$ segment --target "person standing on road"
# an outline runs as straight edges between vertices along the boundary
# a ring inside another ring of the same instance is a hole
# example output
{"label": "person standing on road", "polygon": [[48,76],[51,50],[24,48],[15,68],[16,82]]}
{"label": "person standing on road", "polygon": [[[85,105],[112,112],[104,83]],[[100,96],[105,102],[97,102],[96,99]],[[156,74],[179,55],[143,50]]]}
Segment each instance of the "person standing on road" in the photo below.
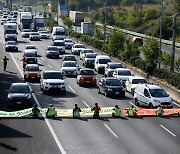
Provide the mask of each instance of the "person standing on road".
{"label": "person standing on road", "polygon": [[162,105],[159,105],[156,111],[156,115],[159,116],[163,116],[164,111],[162,107],[160,106]]}
{"label": "person standing on road", "polygon": [[80,114],[81,110],[78,106],[79,105],[75,104],[75,108],[73,110],[73,118],[80,118]]}
{"label": "person standing on road", "polygon": [[54,118],[57,114],[57,113],[54,106],[51,104],[49,105],[51,106],[49,106],[47,111],[46,114],[47,117],[51,117]]}
{"label": "person standing on road", "polygon": [[5,55],[3,59],[2,59],[4,66],[4,71],[6,71],[7,63],[9,59],[9,57],[8,59]]}
{"label": "person standing on road", "polygon": [[98,103],[95,103],[95,107],[90,110],[94,111],[94,113],[93,118],[99,118],[99,113],[101,109],[98,105]]}
{"label": "person standing on road", "polygon": [[23,68],[24,70],[27,64],[27,60],[25,56],[20,60],[23,62]]}
{"label": "person standing on road", "polygon": [[135,107],[132,105],[128,112],[128,114],[131,118],[132,117],[136,116],[136,111],[137,111]]}
{"label": "person standing on road", "polygon": [[40,110],[39,110],[37,105],[35,104],[34,103],[32,110],[32,116],[34,117],[38,117],[39,116]]}
{"label": "person standing on road", "polygon": [[121,115],[121,109],[117,106],[119,105],[115,105],[115,108],[111,109],[115,111],[115,113],[112,113],[112,116],[115,117],[120,117]]}

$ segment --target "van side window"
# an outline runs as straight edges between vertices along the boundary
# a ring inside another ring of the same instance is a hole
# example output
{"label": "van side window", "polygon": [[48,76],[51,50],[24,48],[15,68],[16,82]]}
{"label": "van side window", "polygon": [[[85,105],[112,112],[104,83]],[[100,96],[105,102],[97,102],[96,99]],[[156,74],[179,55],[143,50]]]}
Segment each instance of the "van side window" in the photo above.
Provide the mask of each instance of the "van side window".
{"label": "van side window", "polygon": [[149,97],[150,96],[148,90],[146,89],[144,89],[144,96]]}

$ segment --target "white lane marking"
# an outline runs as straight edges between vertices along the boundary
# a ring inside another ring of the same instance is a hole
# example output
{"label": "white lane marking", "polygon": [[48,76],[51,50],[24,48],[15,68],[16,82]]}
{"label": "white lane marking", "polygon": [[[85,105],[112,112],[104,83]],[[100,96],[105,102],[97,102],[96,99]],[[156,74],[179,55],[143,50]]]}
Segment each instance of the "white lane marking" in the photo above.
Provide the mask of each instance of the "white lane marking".
{"label": "white lane marking", "polygon": [[89,109],[90,107],[85,101],[82,101]]}
{"label": "white lane marking", "polygon": [[69,88],[75,93],[76,93],[74,89],[70,86],[68,85]]}
{"label": "white lane marking", "polygon": [[180,107],[180,105],[174,102],[172,103],[174,104],[179,107]]}
{"label": "white lane marking", "polygon": [[114,136],[117,138],[119,137],[110,129],[108,125],[104,123],[104,125],[113,135]]}
{"label": "white lane marking", "polygon": [[[62,154],[66,154],[66,152],[63,147],[54,130],[52,127],[52,126],[49,121],[45,116],[44,114],[43,117],[52,135],[59,149]],[[18,69],[21,75],[23,76],[23,74],[20,68],[14,58],[11,52],[10,54]],[[39,108],[41,108],[41,106],[34,93],[32,93],[32,95],[35,101]],[[31,86],[30,88],[32,89]]]}
{"label": "white lane marking", "polygon": [[52,70],[52,68],[48,63],[48,65]]}
{"label": "white lane marking", "polygon": [[161,127],[167,131],[168,132],[175,137],[177,136],[165,127],[162,125],[159,126]]}
{"label": "white lane marking", "polygon": [[129,103],[138,109],[140,108],[138,107],[134,104],[131,102],[129,102]]}
{"label": "white lane marking", "polygon": [[44,62],[44,58],[42,57],[41,58]]}

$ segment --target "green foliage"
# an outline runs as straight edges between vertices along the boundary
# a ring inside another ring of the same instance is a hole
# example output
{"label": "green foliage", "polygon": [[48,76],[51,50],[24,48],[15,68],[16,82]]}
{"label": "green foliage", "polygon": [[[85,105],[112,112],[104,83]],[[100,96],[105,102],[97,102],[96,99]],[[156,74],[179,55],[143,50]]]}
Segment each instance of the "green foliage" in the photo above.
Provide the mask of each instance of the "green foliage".
{"label": "green foliage", "polygon": [[175,60],[175,67],[178,72],[180,72],[180,58],[179,58]]}
{"label": "green foliage", "polygon": [[73,22],[70,20],[71,19],[65,16],[62,15],[60,16],[63,21],[63,22],[70,30],[72,28]]}
{"label": "green foliage", "polygon": [[145,21],[152,20],[153,19],[157,19],[159,17],[158,14],[157,10],[154,8],[149,8],[145,10],[144,13],[145,13],[144,17]]}
{"label": "green foliage", "polygon": [[100,40],[103,40],[103,34],[101,30],[102,29],[100,29],[96,27],[94,31],[94,37]]}
{"label": "green foliage", "polygon": [[174,0],[174,4],[175,10],[176,12],[180,12],[180,1],[178,0]]}
{"label": "green foliage", "polygon": [[171,55],[164,52],[162,55],[162,56],[159,57],[159,60],[161,63],[161,65],[162,63],[165,68],[166,69],[170,68],[171,64]]}

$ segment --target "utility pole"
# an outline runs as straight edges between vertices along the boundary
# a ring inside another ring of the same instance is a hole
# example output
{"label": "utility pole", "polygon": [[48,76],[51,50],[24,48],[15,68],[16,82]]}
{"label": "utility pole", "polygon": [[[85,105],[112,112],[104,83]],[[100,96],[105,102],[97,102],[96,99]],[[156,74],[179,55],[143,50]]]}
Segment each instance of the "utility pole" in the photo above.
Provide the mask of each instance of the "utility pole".
{"label": "utility pole", "polygon": [[106,42],[106,38],[107,30],[107,0],[105,0],[105,9],[104,22],[104,42]]}
{"label": "utility pole", "polygon": [[[160,13],[160,38],[159,43],[160,41],[159,46],[159,56],[163,55],[162,54],[162,22],[163,8],[163,0],[161,0],[160,4],[161,2],[160,6],[161,4]],[[159,61],[159,67],[160,69],[160,64],[161,64]]]}
{"label": "utility pole", "polygon": [[174,72],[174,68],[175,54],[175,48],[176,34],[176,30],[179,25],[180,27],[180,24],[177,24],[177,20],[176,20],[179,15],[180,17],[180,13],[176,13],[173,17],[173,29],[172,44],[172,48],[171,59],[172,57],[171,62],[171,66],[170,71],[173,72]]}

